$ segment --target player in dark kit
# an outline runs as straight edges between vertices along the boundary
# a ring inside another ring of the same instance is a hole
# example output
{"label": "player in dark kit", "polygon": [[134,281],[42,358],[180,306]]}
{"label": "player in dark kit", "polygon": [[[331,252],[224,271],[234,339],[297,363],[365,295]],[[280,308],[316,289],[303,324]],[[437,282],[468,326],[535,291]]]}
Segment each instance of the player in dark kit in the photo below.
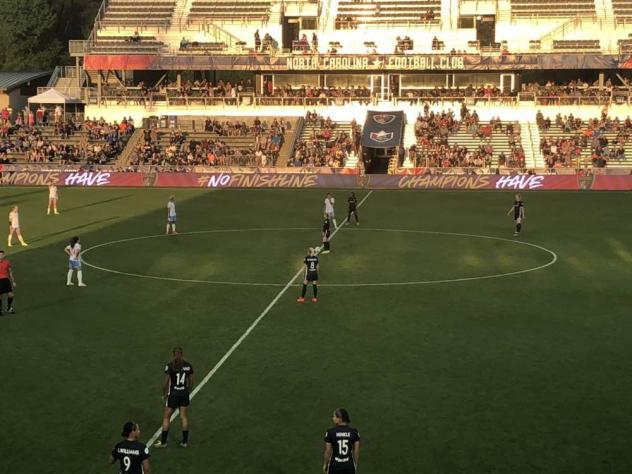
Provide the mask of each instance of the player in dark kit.
{"label": "player in dark kit", "polygon": [[121,434],[125,439],[117,444],[112,451],[110,457],[110,463],[113,464],[119,460],[121,474],[150,474],[151,469],[149,462],[150,455],[147,446],[143,443],[138,441],[141,432],[138,424],[131,422],[127,422],[124,426]]}
{"label": "player in dark kit", "polygon": [[360,441],[360,436],[356,429],[349,426],[350,420],[348,412],[343,408],[339,408],[334,411],[332,418],[335,425],[326,432],[325,437],[325,443],[323,469],[324,474],[355,474],[357,467],[359,457]]}
{"label": "player in dark kit", "polygon": [[328,217],[325,217],[322,232],[322,238],[323,250],[320,252],[323,254],[327,254],[331,252],[330,244],[331,236],[330,225],[330,221]]}
{"label": "player in dark kit", "polygon": [[348,226],[351,222],[351,216],[353,215],[356,221],[356,225],[359,225],[359,220],[357,212],[357,207],[358,201],[356,197],[354,192],[351,193],[347,200],[348,202],[348,214],[346,222]]}
{"label": "player in dark kit", "polygon": [[157,448],[166,448],[171,415],[179,408],[182,428],[182,439],[179,446],[185,448],[188,446],[189,425],[188,414],[188,407],[190,403],[190,393],[193,388],[193,368],[191,364],[182,359],[183,351],[181,347],[175,347],[173,350],[173,360],[166,365],[165,370],[166,375],[163,386],[163,392],[166,402],[163,417],[161,438],[153,446]]}
{"label": "player in dark kit", "polygon": [[521,231],[522,226],[522,222],[525,217],[524,204],[522,198],[520,194],[515,194],[515,198],[514,203],[507,213],[509,216],[513,210],[514,217],[513,217],[516,224],[515,230],[513,235],[518,236]]}
{"label": "player in dark kit", "polygon": [[309,248],[308,253],[304,260],[305,270],[304,281],[303,283],[301,296],[297,298],[297,302],[302,303],[304,302],[308,283],[313,284],[313,295],[312,302],[317,302],[317,288],[318,280],[319,260],[316,254],[316,250],[313,248]]}
{"label": "player in dark kit", "polygon": [[6,259],[4,250],[0,250],[0,316],[3,315],[2,304],[3,295],[7,293],[7,311],[10,315],[15,313],[13,306],[14,295],[13,290],[16,285],[13,275],[11,264],[8,259]]}

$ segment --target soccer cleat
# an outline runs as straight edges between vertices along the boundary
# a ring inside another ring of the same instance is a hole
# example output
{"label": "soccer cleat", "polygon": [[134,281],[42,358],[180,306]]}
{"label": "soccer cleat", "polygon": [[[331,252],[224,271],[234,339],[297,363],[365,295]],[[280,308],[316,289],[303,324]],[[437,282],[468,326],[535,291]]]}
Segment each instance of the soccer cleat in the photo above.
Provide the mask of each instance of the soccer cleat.
{"label": "soccer cleat", "polygon": [[13,307],[9,307],[7,312],[10,314],[15,314],[15,311]]}
{"label": "soccer cleat", "polygon": [[518,232],[514,232],[513,236],[517,236],[520,234]]}
{"label": "soccer cleat", "polygon": [[186,448],[188,447],[188,443],[182,442],[180,442],[179,445],[181,448]]}
{"label": "soccer cleat", "polygon": [[87,287],[87,284],[86,284],[82,282],[83,283],[79,283],[78,286],[81,287]]}
{"label": "soccer cleat", "polygon": [[298,297],[296,301],[300,303],[304,303],[305,299],[304,297]]}
{"label": "soccer cleat", "polygon": [[153,447],[159,449],[165,448],[167,447],[167,443],[164,443],[164,444],[159,440],[154,443]]}
{"label": "soccer cleat", "polygon": [[67,282],[66,286],[74,286],[74,283],[72,282]]}
{"label": "soccer cleat", "polygon": [[330,253],[330,250],[324,250],[319,253],[323,254],[326,254]]}
{"label": "soccer cleat", "polygon": [[358,222],[356,222],[356,225],[358,226],[361,224]]}
{"label": "soccer cleat", "polygon": [[21,246],[25,247],[29,245],[25,242],[21,242]]}
{"label": "soccer cleat", "polygon": [[55,211],[54,214],[59,215],[60,213],[61,212]]}
{"label": "soccer cleat", "polygon": [[318,300],[318,299],[314,297],[311,299],[312,303],[316,303]]}
{"label": "soccer cleat", "polygon": [[47,213],[47,215],[50,215],[50,210],[48,210]]}

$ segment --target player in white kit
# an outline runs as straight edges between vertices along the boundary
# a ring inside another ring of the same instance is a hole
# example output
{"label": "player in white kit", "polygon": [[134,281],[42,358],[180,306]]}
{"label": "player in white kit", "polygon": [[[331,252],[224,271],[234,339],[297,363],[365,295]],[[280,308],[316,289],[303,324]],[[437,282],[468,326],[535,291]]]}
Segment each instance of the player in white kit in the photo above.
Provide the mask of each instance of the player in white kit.
{"label": "player in white kit", "polygon": [[327,218],[331,221],[336,229],[337,227],[337,221],[336,221],[334,208],[335,200],[333,196],[329,193],[327,193],[324,203],[325,209],[324,213]]}
{"label": "player in white kit", "polygon": [[29,246],[24,240],[21,234],[20,228],[19,217],[19,211],[17,205],[12,208],[9,214],[9,223],[8,246],[11,247],[12,245],[12,238],[14,234],[17,235],[19,241],[22,246]]}
{"label": "player in white kit", "polygon": [[77,273],[78,284],[79,288],[88,286],[83,282],[81,264],[81,246],[79,237],[73,237],[71,240],[69,245],[65,247],[64,251],[66,252],[69,257],[69,268],[67,276],[67,286],[74,286],[72,279],[73,273],[76,269]]}
{"label": "player in white kit", "polygon": [[53,184],[48,186],[49,192],[49,199],[47,211],[48,216],[51,212],[51,208],[53,209],[54,213],[55,214],[59,214],[57,207],[58,199],[58,189],[56,185]]}
{"label": "player in white kit", "polygon": [[168,220],[166,228],[166,235],[173,234],[177,234],[176,229],[176,215],[175,198],[172,194],[169,199],[167,206],[168,212]]}

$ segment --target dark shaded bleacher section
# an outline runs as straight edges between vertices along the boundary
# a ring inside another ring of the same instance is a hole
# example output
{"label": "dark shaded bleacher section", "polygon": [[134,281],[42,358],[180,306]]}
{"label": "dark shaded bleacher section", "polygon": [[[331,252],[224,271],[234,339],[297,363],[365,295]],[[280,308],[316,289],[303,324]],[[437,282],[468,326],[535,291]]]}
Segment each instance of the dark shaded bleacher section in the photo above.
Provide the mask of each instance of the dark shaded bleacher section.
{"label": "dark shaded bleacher section", "polygon": [[118,37],[100,36],[91,46],[91,52],[105,54],[123,52],[127,54],[141,54],[158,52],[164,47],[164,43],[160,42],[153,36],[140,36],[135,39],[128,37]]}
{"label": "dark shaded bleacher section", "polygon": [[614,14],[616,18],[627,19],[632,19],[632,0],[612,0]]}
{"label": "dark shaded bleacher section", "polygon": [[572,51],[576,50],[589,51],[600,51],[600,40],[553,40],[553,50],[567,50]]}

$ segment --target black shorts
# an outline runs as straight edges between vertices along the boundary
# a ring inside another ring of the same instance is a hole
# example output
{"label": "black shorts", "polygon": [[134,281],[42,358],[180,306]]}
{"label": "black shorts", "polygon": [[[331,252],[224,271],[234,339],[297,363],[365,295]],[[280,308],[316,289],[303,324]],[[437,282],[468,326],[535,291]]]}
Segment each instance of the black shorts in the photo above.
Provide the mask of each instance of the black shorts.
{"label": "black shorts", "polygon": [[305,280],[309,282],[318,281],[318,273],[316,272],[307,272],[305,279]]}
{"label": "black shorts", "polygon": [[327,471],[327,474],[355,474],[355,467],[350,467],[346,466],[342,467],[337,467],[336,465],[332,465],[330,464]]}
{"label": "black shorts", "polygon": [[7,278],[2,278],[4,279],[0,279],[0,295],[2,294],[9,293],[13,291],[13,286],[12,288],[11,280]]}
{"label": "black shorts", "polygon": [[173,393],[168,395],[167,399],[166,406],[172,409],[176,409],[182,407],[188,407],[190,403],[190,398],[188,393]]}

